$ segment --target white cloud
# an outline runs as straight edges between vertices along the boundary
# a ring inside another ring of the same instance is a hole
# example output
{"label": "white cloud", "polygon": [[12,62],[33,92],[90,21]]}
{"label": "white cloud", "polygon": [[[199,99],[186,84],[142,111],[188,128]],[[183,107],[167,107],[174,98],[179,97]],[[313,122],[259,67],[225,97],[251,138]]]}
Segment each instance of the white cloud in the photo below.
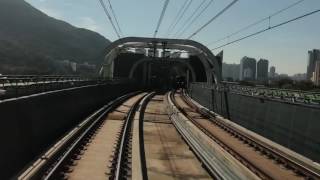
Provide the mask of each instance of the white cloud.
{"label": "white cloud", "polygon": [[99,27],[95,20],[91,19],[93,18],[87,17],[82,17],[80,18],[80,22],[79,26],[83,28],[85,28],[90,30],[95,31],[99,30]]}

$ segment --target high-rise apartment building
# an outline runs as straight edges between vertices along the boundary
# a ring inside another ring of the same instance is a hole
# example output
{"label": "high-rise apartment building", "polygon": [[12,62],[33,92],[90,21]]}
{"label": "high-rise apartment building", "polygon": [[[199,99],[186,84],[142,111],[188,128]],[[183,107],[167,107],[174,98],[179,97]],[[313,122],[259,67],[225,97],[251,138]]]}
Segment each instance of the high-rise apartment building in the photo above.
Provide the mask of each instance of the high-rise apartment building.
{"label": "high-rise apartment building", "polygon": [[234,81],[239,80],[240,69],[240,65],[238,64],[231,64],[223,63],[222,66],[222,76],[224,80],[227,80],[231,78]]}
{"label": "high-rise apartment building", "polygon": [[313,73],[313,77],[312,79],[314,84],[318,86],[320,86],[320,61],[316,61],[315,64],[315,69]]}
{"label": "high-rise apartment building", "polygon": [[271,78],[275,78],[276,72],[276,68],[273,66],[270,67],[269,76]]}
{"label": "high-rise apartment building", "polygon": [[240,80],[248,80],[250,81],[255,80],[256,74],[256,60],[253,58],[251,58],[246,56],[242,58],[240,62]]}
{"label": "high-rise apartment building", "polygon": [[257,76],[256,76],[258,81],[267,81],[268,79],[268,71],[269,61],[265,59],[260,59],[257,63]]}
{"label": "high-rise apartment building", "polygon": [[318,49],[314,49],[310,51],[308,51],[308,59],[307,74],[306,76],[307,80],[311,80],[313,76],[313,72],[315,72],[315,66],[317,61],[320,61],[320,50]]}

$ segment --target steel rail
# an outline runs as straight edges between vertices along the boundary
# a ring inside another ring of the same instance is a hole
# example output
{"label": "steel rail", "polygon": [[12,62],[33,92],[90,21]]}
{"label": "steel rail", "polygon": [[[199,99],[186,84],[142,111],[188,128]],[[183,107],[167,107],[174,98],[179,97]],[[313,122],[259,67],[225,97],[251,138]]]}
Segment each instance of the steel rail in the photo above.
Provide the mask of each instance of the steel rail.
{"label": "steel rail", "polygon": [[55,165],[48,174],[43,180],[56,179],[53,177],[52,179],[52,175],[59,169],[57,168],[61,168],[61,164],[68,159],[68,157],[72,155],[72,151],[74,151],[80,144],[80,143],[84,138],[94,127],[98,122],[102,120],[105,115],[117,106],[123,102],[130,97],[137,94],[138,93],[129,93],[131,94],[127,95],[121,97],[114,102],[113,101],[102,114],[79,136],[76,141],[70,148]]}
{"label": "steel rail", "polygon": [[144,115],[146,108],[147,104],[150,100],[155,94],[154,91],[143,98],[139,106],[138,113],[139,111],[139,120],[138,124],[139,132],[139,147],[140,165],[140,176],[142,179],[143,180],[148,180],[148,176],[147,171],[145,154],[144,135],[143,123],[144,119]]}
{"label": "steel rail", "polygon": [[[320,179],[320,174],[319,170],[315,169],[310,166],[305,165],[292,157],[290,157],[283,152],[281,152],[257,139],[249,136],[246,134],[235,128],[230,126],[222,121],[217,119],[212,113],[207,110],[198,107],[194,104],[186,97],[186,93],[184,91],[182,98],[189,106],[193,108],[200,114],[207,118],[213,123],[239,139],[240,140],[247,143],[254,148],[259,151],[271,158],[275,159],[279,163],[283,164],[287,169],[290,169],[297,174],[300,174],[304,176],[308,179]],[[199,128],[206,132],[210,137],[214,138],[206,129],[200,125],[195,121],[194,122],[198,124]],[[255,173],[261,170],[255,168]],[[243,163],[247,166],[252,163]],[[247,167],[252,170],[252,167]],[[232,148],[231,151],[235,151]],[[245,159],[243,161],[247,162]],[[225,144],[226,148],[228,148]]]}
{"label": "steel rail", "polygon": [[[135,114],[142,104],[139,102],[143,102],[144,105],[153,93],[149,93],[135,102],[135,103],[130,109],[127,117],[125,123],[121,137],[119,151],[118,149],[117,156],[118,156],[116,164],[116,171],[113,179],[120,180],[124,179],[125,173],[122,172],[124,172],[125,162],[125,157],[126,159],[128,149],[127,148],[127,144],[129,140],[130,136],[130,133],[132,128],[132,124]],[[145,170],[146,169],[141,169],[142,177],[146,177],[143,174]]]}
{"label": "steel rail", "polygon": [[51,148],[49,150],[39,157],[39,159],[33,162],[13,179],[25,180],[42,179],[54,179],[54,176],[61,166],[73,153],[80,145],[82,141],[94,128],[103,118],[104,116],[117,106],[127,99],[137,94],[139,92],[133,92],[135,93],[130,93],[122,96],[111,102],[106,105],[98,110],[93,114],[79,124],[65,136],[60,140]]}
{"label": "steel rail", "polygon": [[123,174],[124,160],[126,155],[125,151],[127,144],[128,140],[129,142],[129,137],[131,128],[132,120],[134,117],[136,110],[138,107],[139,103],[141,100],[140,98],[130,109],[126,119],[121,137],[119,151],[117,154],[118,154],[118,156],[116,164],[116,170],[114,179],[119,180],[124,178],[122,172]]}
{"label": "steel rail", "polygon": [[178,104],[179,103],[175,103],[175,104],[182,114],[183,114],[197,127],[208,136],[223,148],[229,153],[233,156],[243,164],[249,169],[261,178],[264,179],[272,179],[269,175],[261,171],[257,168],[256,169],[255,165],[246,160],[246,159],[234,150],[228,146],[222,141],[219,139],[218,139],[212,135],[211,134],[207,129],[203,127],[187,114]]}
{"label": "steel rail", "polygon": [[[224,159],[219,158],[219,154],[215,154],[211,152],[211,146],[206,146],[208,145],[203,143],[205,142],[201,142],[201,137],[191,132],[190,127],[185,126],[181,120],[179,120],[179,114],[182,114],[180,109],[176,106],[175,98],[172,96],[174,96],[172,92],[170,92],[168,96],[168,99],[169,103],[173,105],[169,116],[172,121],[174,125],[187,143],[196,156],[199,158],[210,175],[215,179],[241,179],[241,178],[237,176],[243,176],[238,173],[233,171],[232,169],[228,167],[228,162],[226,165],[224,161]],[[184,115],[184,117],[188,118],[189,119],[188,117]]]}

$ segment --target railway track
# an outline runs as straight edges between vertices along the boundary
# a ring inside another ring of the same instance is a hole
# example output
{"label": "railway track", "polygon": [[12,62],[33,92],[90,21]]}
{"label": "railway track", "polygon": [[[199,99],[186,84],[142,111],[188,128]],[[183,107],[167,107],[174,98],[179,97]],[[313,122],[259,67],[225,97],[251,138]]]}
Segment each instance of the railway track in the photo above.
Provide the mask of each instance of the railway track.
{"label": "railway track", "polygon": [[[249,136],[238,129],[232,127],[215,117],[207,111],[205,111],[194,104],[181,92],[173,94],[169,97],[180,112],[191,122],[216,143],[220,145],[224,150],[233,156],[233,157],[261,179],[320,179],[320,173],[318,169],[315,169],[310,165],[302,163],[280,151],[254,138]],[[216,176],[220,176],[217,173]]]}
{"label": "railway track", "polygon": [[[295,159],[236,128],[216,117],[208,111],[198,106],[182,92],[165,96],[152,93],[133,93],[120,97],[97,111],[79,124],[62,138],[14,179],[118,179],[195,179],[316,179],[320,179],[319,171],[311,166]],[[171,105],[176,108],[170,109]]]}
{"label": "railway track", "polygon": [[143,146],[143,140],[136,144],[132,144],[132,137],[137,137],[132,133],[136,132],[133,128],[133,123],[135,116],[149,99],[153,93],[133,93],[121,97],[105,106],[97,111],[91,116],[85,120],[72,130],[31,165],[18,175],[17,179],[127,179],[138,179],[135,177],[143,177],[140,179],[145,179],[143,174],[145,171],[145,166],[140,164],[144,162],[141,160],[134,163],[139,165],[140,169],[132,169],[132,157],[144,158],[144,152],[139,152],[132,153],[132,149],[138,149],[131,146]]}
{"label": "railway track", "polygon": [[202,167],[200,162],[180,137],[178,133],[167,115],[163,95],[156,95],[153,99],[154,93],[141,93],[139,94],[131,94],[121,97],[95,112],[95,113],[72,130],[30,166],[20,173],[17,179],[55,179],[119,179],[183,179],[187,178],[196,179],[212,179],[206,170]]}
{"label": "railway track", "polygon": [[146,170],[148,179],[201,179],[203,180],[208,179],[212,179],[209,173],[203,167],[201,163],[183,140],[170,119],[167,113],[167,108],[166,95],[158,94],[153,97],[148,103],[145,109],[141,115],[143,115],[143,122],[142,124],[144,136],[144,144],[146,163]]}

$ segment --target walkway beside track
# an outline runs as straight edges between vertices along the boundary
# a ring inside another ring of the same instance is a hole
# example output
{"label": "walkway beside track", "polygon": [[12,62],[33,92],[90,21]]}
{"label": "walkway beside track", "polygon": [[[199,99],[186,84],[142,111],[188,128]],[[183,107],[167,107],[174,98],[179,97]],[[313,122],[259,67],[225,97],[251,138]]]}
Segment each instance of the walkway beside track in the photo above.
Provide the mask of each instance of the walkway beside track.
{"label": "walkway beside track", "polygon": [[284,152],[277,152],[274,147],[270,147],[260,142],[255,138],[248,138],[245,133],[239,130],[231,129],[228,124],[223,124],[221,120],[206,114],[200,110],[187,98],[180,92],[174,94],[175,105],[179,108],[181,113],[206,134],[214,141],[216,142],[236,159],[262,179],[318,179],[319,175],[317,171],[294,160],[287,157]]}
{"label": "walkway beside track", "polygon": [[170,120],[166,112],[166,103],[163,95],[157,95],[148,103],[144,115],[144,135],[145,151],[147,170],[149,179],[211,179],[210,175],[206,171],[196,157],[183,140]]}
{"label": "walkway beside track", "polygon": [[88,143],[87,148],[83,151],[83,155],[81,155],[81,159],[75,161],[73,166],[66,175],[68,179],[81,180],[87,180],[89,176],[91,180],[100,179],[105,179],[109,178],[109,173],[107,170],[113,165],[111,160],[114,155],[114,146],[119,138],[116,134],[121,134],[121,128],[130,109],[137,100],[141,98],[144,94],[140,94],[129,99],[117,108],[111,113],[108,114],[103,123],[95,134],[93,138]]}

